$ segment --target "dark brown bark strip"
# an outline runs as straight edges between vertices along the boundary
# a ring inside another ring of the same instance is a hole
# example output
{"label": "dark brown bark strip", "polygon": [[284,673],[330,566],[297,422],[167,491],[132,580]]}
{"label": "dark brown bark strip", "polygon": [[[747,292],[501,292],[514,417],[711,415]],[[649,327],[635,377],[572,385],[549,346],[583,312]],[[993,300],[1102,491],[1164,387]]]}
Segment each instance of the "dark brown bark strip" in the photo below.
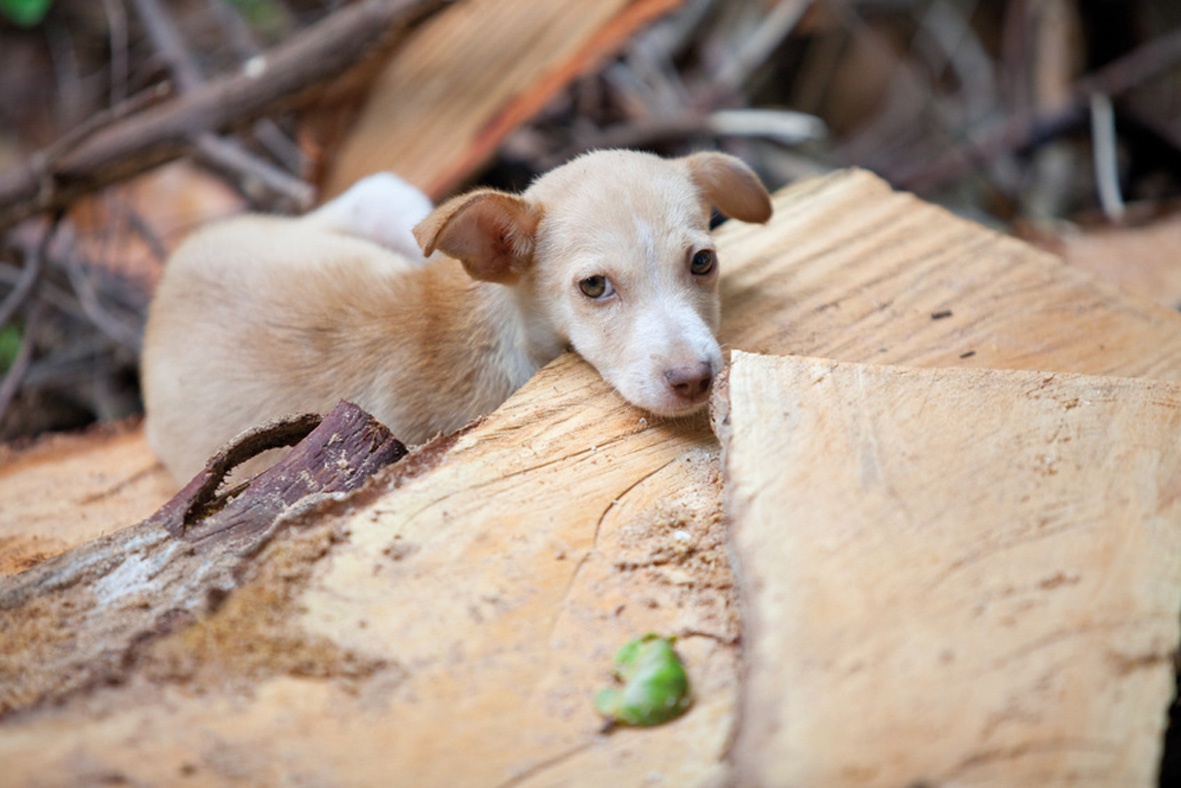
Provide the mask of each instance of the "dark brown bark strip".
{"label": "dark brown bark strip", "polygon": [[368,56],[398,45],[410,31],[447,5],[450,0],[370,0],[335,12],[318,24],[259,58],[243,73],[208,82],[188,93],[99,129],[59,155],[36,155],[23,165],[0,174],[0,231],[37,212],[67,206],[80,196],[179,157],[200,134],[222,131],[233,125],[246,124],[270,112],[304,101],[312,90],[343,74]]}
{"label": "dark brown bark strip", "polygon": [[[245,434],[214,457],[204,471],[149,520],[67,552],[0,583],[0,716],[97,686],[123,680],[144,644],[208,612],[244,581],[252,558],[297,515],[338,494],[358,489],[374,472],[406,455],[406,448],[382,425],[352,403],[342,403],[322,420],[317,416],[292,418]],[[297,444],[285,458],[230,494],[216,496],[221,480],[233,467],[267,449]]]}

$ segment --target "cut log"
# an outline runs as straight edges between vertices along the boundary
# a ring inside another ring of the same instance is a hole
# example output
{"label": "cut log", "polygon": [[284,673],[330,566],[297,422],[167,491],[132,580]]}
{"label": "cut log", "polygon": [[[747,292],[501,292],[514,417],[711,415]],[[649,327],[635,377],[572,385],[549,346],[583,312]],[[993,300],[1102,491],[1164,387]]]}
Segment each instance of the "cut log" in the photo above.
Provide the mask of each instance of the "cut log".
{"label": "cut log", "polygon": [[1028,229],[1023,233],[1031,242],[1062,256],[1068,263],[1114,283],[1135,296],[1175,309],[1181,307],[1181,268],[1174,263],[1181,257],[1181,215],[1175,214],[1149,223],[1132,227],[1104,227],[1091,229],[1035,230]]}
{"label": "cut log", "polygon": [[1173,685],[1181,587],[1181,386],[1150,381],[1013,371],[919,370],[736,353],[715,415],[724,447],[732,534],[741,571],[745,673],[734,761],[736,786],[1079,785],[1154,786]]}
{"label": "cut log", "polygon": [[[722,754],[736,709],[738,631],[723,540],[718,445],[701,421],[661,423],[628,407],[585,364],[567,355],[542,371],[498,412],[453,441],[407,457],[352,502],[357,513],[322,516],[285,530],[240,570],[249,576],[214,610],[139,650],[116,686],[71,697],[60,707],[19,713],[0,723],[0,760],[13,784],[116,779],[196,783],[314,781],[336,784],[570,785],[638,784],[658,773],[667,784],[704,785],[722,776]],[[1039,252],[892,190],[868,173],[847,172],[798,184],[776,196],[777,216],[765,227],[725,225],[718,234],[725,316],[721,339],[733,348],[936,366],[988,365],[1181,378],[1181,317],[1127,297]],[[677,635],[696,699],[693,708],[670,726],[598,737],[593,693],[610,682],[610,660],[621,644],[650,630]]]}
{"label": "cut log", "polygon": [[[421,450],[393,468],[356,514],[304,519],[248,566],[234,550],[241,581],[210,613],[182,620],[115,661],[118,686],[61,709],[43,708],[10,721],[0,739],[0,756],[10,783],[79,784],[100,775],[135,781],[222,783],[231,776],[266,784],[307,779],[350,785],[541,785],[576,778],[584,784],[634,783],[658,771],[669,784],[693,785],[719,769],[736,687],[734,660],[737,633],[716,486],[716,447],[704,419],[660,425],[619,401],[589,366],[569,355],[546,369],[501,410],[449,443]],[[621,644],[648,631],[680,635],[677,648],[688,667],[697,701],[690,713],[664,728],[602,735],[593,694],[611,682],[611,660]],[[109,589],[139,578],[120,599],[145,606],[142,618],[176,606],[173,583],[116,570],[107,576]],[[50,651],[66,633],[42,612],[34,635],[17,639]],[[56,597],[27,573],[18,577],[27,599],[56,609]],[[44,579],[83,563],[68,553],[38,570]],[[127,644],[127,629],[106,642]]]}

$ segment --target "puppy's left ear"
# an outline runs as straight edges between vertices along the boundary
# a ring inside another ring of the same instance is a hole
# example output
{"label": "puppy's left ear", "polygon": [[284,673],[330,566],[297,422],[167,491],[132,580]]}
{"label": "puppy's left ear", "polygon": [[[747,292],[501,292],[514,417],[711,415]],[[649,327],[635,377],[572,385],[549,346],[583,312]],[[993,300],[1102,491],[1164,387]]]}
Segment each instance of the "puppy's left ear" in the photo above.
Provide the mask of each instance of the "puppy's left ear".
{"label": "puppy's left ear", "polygon": [[683,159],[689,171],[690,177],[705,199],[726,216],[746,222],[763,223],[771,217],[773,209],[769,194],[755,173],[737,157],[717,152],[704,152],[691,155]]}
{"label": "puppy's left ear", "polygon": [[437,249],[461,261],[467,271],[474,279],[505,284],[514,284],[532,261],[537,229],[543,213],[540,207],[520,196],[488,189],[482,189],[452,199],[436,209],[414,228],[413,233],[427,258]]}

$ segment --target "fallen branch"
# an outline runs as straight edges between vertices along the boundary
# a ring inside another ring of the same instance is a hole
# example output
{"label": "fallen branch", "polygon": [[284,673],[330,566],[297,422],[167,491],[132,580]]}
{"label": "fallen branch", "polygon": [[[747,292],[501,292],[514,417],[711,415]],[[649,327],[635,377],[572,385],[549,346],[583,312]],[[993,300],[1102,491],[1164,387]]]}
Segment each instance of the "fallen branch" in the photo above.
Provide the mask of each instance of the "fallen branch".
{"label": "fallen branch", "polygon": [[311,92],[356,66],[361,60],[397,45],[417,26],[447,5],[451,0],[372,0],[340,10],[267,54],[250,61],[242,73],[206,83],[185,94],[94,131],[75,146],[59,153],[33,155],[26,164],[0,174],[0,231],[36,213],[67,206],[78,197],[181,156],[195,137],[253,121],[268,113],[306,100]]}

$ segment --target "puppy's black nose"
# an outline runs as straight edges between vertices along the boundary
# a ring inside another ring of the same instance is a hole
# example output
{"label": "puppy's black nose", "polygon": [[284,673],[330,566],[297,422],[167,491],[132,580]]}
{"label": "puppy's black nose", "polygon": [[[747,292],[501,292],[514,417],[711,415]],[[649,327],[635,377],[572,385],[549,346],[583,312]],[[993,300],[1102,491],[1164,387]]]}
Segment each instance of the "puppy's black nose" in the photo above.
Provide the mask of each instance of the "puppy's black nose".
{"label": "puppy's black nose", "polygon": [[712,368],[709,363],[703,361],[694,365],[672,368],[664,371],[665,379],[672,390],[679,396],[689,400],[700,399],[709,389],[712,382]]}

